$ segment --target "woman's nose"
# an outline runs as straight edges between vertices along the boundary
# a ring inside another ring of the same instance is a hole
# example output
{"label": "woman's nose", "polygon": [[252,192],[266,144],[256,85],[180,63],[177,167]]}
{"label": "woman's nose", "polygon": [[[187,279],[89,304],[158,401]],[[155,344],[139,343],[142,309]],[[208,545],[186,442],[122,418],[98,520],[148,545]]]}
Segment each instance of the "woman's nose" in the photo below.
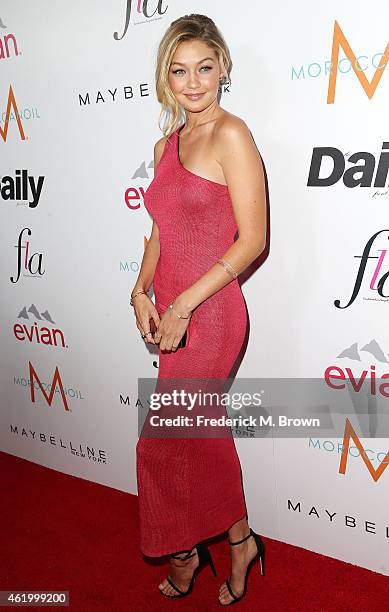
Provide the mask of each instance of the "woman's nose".
{"label": "woman's nose", "polygon": [[188,80],[188,86],[192,88],[194,88],[198,87],[200,83],[199,80],[198,76],[194,72],[193,74],[189,73]]}

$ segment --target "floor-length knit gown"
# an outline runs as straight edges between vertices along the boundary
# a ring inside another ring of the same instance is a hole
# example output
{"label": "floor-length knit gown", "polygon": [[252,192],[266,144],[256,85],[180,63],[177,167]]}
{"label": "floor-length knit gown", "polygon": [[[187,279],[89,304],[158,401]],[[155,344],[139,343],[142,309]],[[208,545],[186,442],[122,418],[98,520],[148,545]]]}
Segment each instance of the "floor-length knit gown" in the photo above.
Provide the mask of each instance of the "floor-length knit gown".
{"label": "floor-length knit gown", "polygon": [[[225,531],[247,514],[243,491],[240,464],[232,435],[218,438],[184,437],[151,438],[141,435],[136,446],[141,551],[148,556],[160,556],[191,548],[201,541]],[[233,243],[237,228],[228,187],[195,174],[182,165],[179,155],[179,133],[182,128],[178,128],[167,140],[153,179],[145,194],[144,205],[159,227],[160,252],[153,283],[156,309],[162,314],[171,302],[211,268]],[[221,382],[227,378],[244,342],[247,324],[247,310],[238,280],[230,278],[229,283],[204,301],[194,310],[187,329],[187,346],[172,352],[159,350],[159,365],[157,385],[167,378],[214,378]]]}

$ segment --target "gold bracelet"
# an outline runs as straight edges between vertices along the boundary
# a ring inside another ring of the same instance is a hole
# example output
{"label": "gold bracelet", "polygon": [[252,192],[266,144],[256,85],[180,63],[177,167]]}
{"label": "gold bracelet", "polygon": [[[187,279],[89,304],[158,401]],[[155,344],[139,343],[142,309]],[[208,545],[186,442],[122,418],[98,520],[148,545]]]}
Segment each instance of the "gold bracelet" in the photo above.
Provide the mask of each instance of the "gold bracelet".
{"label": "gold bracelet", "polygon": [[133,305],[133,299],[137,296],[141,294],[146,294],[148,293],[142,290],[135,294],[130,296],[131,300],[130,298],[130,305],[134,306]]}
{"label": "gold bracelet", "polygon": [[[192,313],[190,313],[190,315],[186,317],[183,316],[176,313],[175,313],[178,318],[183,319],[189,319],[192,315]],[[173,303],[171,303],[170,305],[169,303],[169,307],[172,311],[173,309]]]}
{"label": "gold bracelet", "polygon": [[233,278],[237,278],[238,274],[237,273],[231,265],[227,262],[221,259],[216,263],[219,263],[229,274],[233,276]]}

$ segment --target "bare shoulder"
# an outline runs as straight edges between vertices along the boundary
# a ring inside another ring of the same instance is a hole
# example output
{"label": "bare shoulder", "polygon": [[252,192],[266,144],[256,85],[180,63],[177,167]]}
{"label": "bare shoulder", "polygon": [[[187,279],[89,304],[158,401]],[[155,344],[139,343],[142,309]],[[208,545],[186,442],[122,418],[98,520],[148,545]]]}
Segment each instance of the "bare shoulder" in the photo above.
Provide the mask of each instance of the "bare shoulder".
{"label": "bare shoulder", "polygon": [[155,143],[154,148],[154,165],[157,166],[161,157],[163,153],[164,149],[167,139],[168,138],[164,136]]}
{"label": "bare shoulder", "polygon": [[214,133],[214,143],[218,150],[221,151],[226,147],[237,146],[241,146],[253,140],[249,129],[244,120],[239,117],[228,112],[226,112],[219,120],[215,126]]}

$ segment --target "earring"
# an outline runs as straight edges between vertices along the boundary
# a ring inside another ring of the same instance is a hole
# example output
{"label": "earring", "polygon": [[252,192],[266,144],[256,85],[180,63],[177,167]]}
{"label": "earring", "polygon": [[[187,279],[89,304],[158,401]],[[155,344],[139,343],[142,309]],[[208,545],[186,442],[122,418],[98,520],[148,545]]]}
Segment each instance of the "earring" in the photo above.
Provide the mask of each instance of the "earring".
{"label": "earring", "polygon": [[219,78],[219,84],[218,91],[221,92],[222,90],[222,85],[224,85],[227,81],[226,77],[223,74],[223,76]]}

